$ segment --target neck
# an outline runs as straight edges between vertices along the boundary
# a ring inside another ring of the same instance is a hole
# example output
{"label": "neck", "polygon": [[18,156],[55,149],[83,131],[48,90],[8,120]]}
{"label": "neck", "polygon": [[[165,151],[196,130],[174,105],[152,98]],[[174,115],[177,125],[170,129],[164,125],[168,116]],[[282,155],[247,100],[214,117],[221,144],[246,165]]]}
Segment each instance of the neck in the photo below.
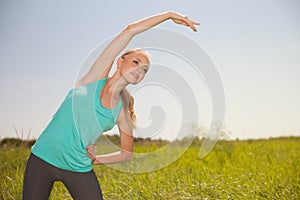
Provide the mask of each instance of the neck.
{"label": "neck", "polygon": [[117,73],[116,73],[111,77],[109,77],[106,83],[105,87],[105,91],[111,94],[113,98],[119,99],[121,91],[128,85],[128,82],[121,76]]}

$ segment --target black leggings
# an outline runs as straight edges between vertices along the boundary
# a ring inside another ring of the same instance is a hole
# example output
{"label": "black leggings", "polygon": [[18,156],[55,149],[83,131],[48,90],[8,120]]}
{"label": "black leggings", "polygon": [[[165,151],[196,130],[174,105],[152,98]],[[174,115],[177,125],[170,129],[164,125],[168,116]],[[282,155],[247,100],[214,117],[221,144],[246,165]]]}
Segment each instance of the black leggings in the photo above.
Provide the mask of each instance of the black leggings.
{"label": "black leggings", "polygon": [[103,200],[102,193],[99,183],[95,174],[93,170],[89,172],[74,172],[63,170],[51,165],[32,154],[31,154],[28,160],[26,168],[24,177],[23,190],[23,200],[46,200],[49,198],[53,185],[55,181],[61,181],[66,187],[70,193],[73,199],[96,200]]}

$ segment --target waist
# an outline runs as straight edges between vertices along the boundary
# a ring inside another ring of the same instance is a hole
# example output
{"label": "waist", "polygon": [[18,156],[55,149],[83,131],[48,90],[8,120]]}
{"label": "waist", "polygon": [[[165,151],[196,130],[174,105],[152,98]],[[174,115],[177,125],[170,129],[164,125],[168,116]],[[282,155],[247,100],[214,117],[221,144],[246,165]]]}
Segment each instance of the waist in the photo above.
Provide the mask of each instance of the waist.
{"label": "waist", "polygon": [[65,170],[76,172],[87,172],[91,170],[92,168],[92,163],[91,159],[86,156],[86,149],[79,146],[75,146],[70,144],[66,141],[66,143],[60,143],[52,144],[48,142],[46,142],[42,140],[38,140],[32,148],[31,151],[33,154],[46,162],[58,168]]}

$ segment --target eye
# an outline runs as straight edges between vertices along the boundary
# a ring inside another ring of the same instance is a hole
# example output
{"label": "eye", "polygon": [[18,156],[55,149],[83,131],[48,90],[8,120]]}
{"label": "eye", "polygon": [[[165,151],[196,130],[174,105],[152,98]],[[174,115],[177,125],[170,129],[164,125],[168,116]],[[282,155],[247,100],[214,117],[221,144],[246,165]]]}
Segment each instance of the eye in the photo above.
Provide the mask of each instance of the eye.
{"label": "eye", "polygon": [[147,73],[148,69],[148,67],[144,67],[143,70],[144,68],[144,73]]}
{"label": "eye", "polygon": [[136,60],[131,61],[137,65],[140,63]]}

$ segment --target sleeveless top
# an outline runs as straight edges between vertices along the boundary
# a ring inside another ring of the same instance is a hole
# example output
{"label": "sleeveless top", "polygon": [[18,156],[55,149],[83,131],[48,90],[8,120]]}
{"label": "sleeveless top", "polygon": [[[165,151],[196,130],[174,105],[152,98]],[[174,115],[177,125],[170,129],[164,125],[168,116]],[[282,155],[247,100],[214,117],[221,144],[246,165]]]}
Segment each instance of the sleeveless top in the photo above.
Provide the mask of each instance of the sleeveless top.
{"label": "sleeveless top", "polygon": [[31,150],[32,153],[43,160],[61,169],[78,172],[87,172],[92,170],[92,164],[91,159],[86,156],[86,147],[89,143],[94,144],[98,137],[104,132],[113,128],[116,123],[118,117],[122,106],[122,99],[118,102],[117,106],[112,109],[108,109],[101,104],[100,93],[108,78],[105,78],[80,87],[71,89],[47,126],[37,140]]}

